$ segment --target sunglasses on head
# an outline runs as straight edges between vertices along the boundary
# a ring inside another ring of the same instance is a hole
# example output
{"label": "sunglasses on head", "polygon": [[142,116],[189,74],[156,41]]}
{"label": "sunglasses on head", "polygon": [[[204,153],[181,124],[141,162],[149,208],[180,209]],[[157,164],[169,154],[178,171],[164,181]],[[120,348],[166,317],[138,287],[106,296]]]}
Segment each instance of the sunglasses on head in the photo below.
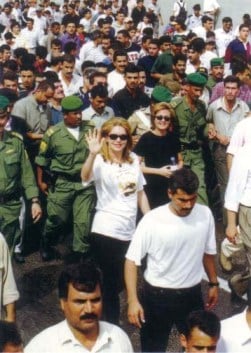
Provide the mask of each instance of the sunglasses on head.
{"label": "sunglasses on head", "polygon": [[111,140],[117,140],[118,138],[122,141],[124,141],[128,140],[128,135],[124,134],[119,135],[117,134],[110,134],[109,137]]}
{"label": "sunglasses on head", "polygon": [[155,120],[156,119],[160,121],[165,120],[167,122],[171,121],[171,118],[169,116],[165,116],[159,115],[160,116],[155,116]]}

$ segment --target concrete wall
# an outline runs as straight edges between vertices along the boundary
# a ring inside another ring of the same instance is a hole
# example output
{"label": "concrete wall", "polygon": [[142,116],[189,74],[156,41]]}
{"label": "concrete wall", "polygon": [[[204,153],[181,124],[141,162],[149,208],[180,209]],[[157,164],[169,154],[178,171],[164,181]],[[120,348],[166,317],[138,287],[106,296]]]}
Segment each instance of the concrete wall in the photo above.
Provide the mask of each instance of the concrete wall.
{"label": "concrete wall", "polygon": [[[251,13],[251,0],[217,0],[221,7],[221,12],[217,24],[217,28],[221,23],[221,18],[225,16],[229,16],[233,18],[234,27],[241,23],[241,18],[244,13]],[[158,0],[158,2],[161,7],[162,13],[165,23],[167,22],[169,18],[172,13],[172,11],[174,0]],[[203,0],[186,0],[188,7],[188,13],[191,14],[192,12],[192,6],[197,3],[201,4],[202,9],[203,7]]]}

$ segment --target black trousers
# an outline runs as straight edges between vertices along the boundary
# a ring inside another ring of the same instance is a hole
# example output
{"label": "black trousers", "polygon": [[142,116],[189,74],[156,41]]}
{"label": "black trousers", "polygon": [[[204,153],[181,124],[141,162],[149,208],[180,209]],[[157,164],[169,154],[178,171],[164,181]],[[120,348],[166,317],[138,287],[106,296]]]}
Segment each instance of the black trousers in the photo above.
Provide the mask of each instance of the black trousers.
{"label": "black trousers", "polygon": [[203,309],[204,306],[200,284],[190,288],[180,289],[166,289],[152,286],[146,282],[144,282],[143,295],[143,304],[145,315],[145,322],[142,327],[140,334],[141,334],[141,344],[142,352],[165,352],[167,347],[169,335],[174,323],[181,334],[184,330],[185,320],[187,316],[191,311],[196,310]]}
{"label": "black trousers", "polygon": [[90,238],[92,252],[103,274],[103,311],[104,319],[107,321],[119,325],[120,307],[119,294],[124,288],[124,267],[125,257],[130,241],[123,241],[99,234],[93,233]]}

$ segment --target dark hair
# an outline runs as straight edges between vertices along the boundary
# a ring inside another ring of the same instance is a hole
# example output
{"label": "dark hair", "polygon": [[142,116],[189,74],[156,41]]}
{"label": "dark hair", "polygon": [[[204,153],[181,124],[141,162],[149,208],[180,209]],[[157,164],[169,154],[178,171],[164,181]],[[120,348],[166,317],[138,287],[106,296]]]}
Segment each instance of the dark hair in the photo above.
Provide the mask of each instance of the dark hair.
{"label": "dark hair", "polygon": [[213,22],[213,18],[209,16],[205,15],[204,16],[203,15],[201,19],[202,25],[209,21],[212,22]]}
{"label": "dark hair", "polygon": [[45,59],[48,53],[47,48],[44,46],[37,46],[35,50],[36,57],[37,55],[40,58]]}
{"label": "dark hair", "polygon": [[51,48],[52,46],[53,45],[60,46],[62,49],[62,41],[60,39],[56,38],[52,40],[51,43]]}
{"label": "dark hair", "polygon": [[77,43],[72,41],[67,41],[69,42],[66,42],[64,46],[64,50],[65,54],[71,54],[69,53],[73,50],[77,50]]}
{"label": "dark hair", "polygon": [[232,24],[232,18],[227,16],[222,19],[223,24],[225,22],[226,23],[227,22],[231,22]]}
{"label": "dark hair", "polygon": [[66,54],[62,56],[62,62],[65,62],[73,64],[74,63],[75,65],[75,57],[69,54]]}
{"label": "dark hair", "polygon": [[241,83],[238,77],[237,77],[233,75],[229,75],[222,81],[224,82],[224,86],[226,86],[227,83],[236,83],[238,88],[240,87]]}
{"label": "dark hair", "polygon": [[3,54],[4,50],[6,50],[10,51],[11,49],[9,45],[5,44],[4,44],[0,46],[0,52],[2,52]]}
{"label": "dark hair", "polygon": [[[52,89],[53,91],[55,90],[54,83],[48,80],[44,80],[42,81],[38,84],[38,85],[36,89],[36,91],[40,91],[45,92],[49,89]],[[44,73],[43,74],[44,76]]]}
{"label": "dark hair", "polygon": [[97,96],[103,98],[107,98],[108,96],[108,91],[106,87],[102,85],[99,84],[95,86],[91,89],[90,94],[93,99],[97,97]]}
{"label": "dark hair", "polygon": [[55,21],[51,23],[51,27],[58,26],[60,26],[60,23],[56,21]]}
{"label": "dark hair", "polygon": [[197,37],[199,38],[194,38],[188,46],[188,49],[194,50],[195,52],[202,53],[205,48],[205,40],[204,42],[203,38]]}
{"label": "dark hair", "polygon": [[128,73],[139,73],[139,69],[138,66],[132,63],[130,63],[126,66],[125,71],[125,75]]}
{"label": "dark hair", "polygon": [[239,26],[239,31],[240,31],[244,28],[248,28],[249,30],[249,24],[246,24],[244,23]]}
{"label": "dark hair", "polygon": [[114,61],[116,60],[118,56],[124,56],[128,57],[127,54],[128,53],[124,50],[115,50],[115,52],[113,54],[113,61]]}
{"label": "dark hair", "polygon": [[28,65],[24,65],[20,67],[20,72],[23,71],[32,71],[34,75],[35,73],[35,68],[32,66]]}
{"label": "dark hair", "polygon": [[122,37],[130,38],[130,36],[129,31],[128,31],[124,29],[120,30],[116,33],[118,34],[122,34],[124,36]]}
{"label": "dark hair", "polygon": [[107,78],[107,75],[104,73],[99,71],[95,71],[91,73],[89,77],[89,80],[90,84],[94,84],[95,79],[96,77],[100,77]]}
{"label": "dark hair", "polygon": [[187,56],[184,54],[180,53],[173,56],[173,65],[176,65],[178,61],[182,61],[186,62],[187,60]]}
{"label": "dark hair", "polygon": [[159,45],[159,39],[157,38],[152,38],[149,44],[153,44],[159,47],[160,43]]}
{"label": "dark hair", "polygon": [[22,339],[20,334],[18,331],[16,324],[12,322],[8,322],[6,321],[0,320],[0,352],[4,352],[5,351],[5,347],[7,344],[11,344],[17,346],[22,344]]}
{"label": "dark hair", "polygon": [[17,21],[13,20],[12,22],[11,20],[10,29],[13,29],[13,27],[18,26],[19,26],[20,29],[21,27],[21,26]]}
{"label": "dark hair", "polygon": [[43,75],[47,81],[49,81],[53,83],[59,82],[60,81],[58,75],[55,71],[49,70],[47,72],[46,70],[43,74]]}
{"label": "dark hair", "polygon": [[190,313],[186,319],[184,330],[184,334],[186,338],[189,338],[193,329],[196,328],[208,335],[208,336],[213,337],[219,338],[220,336],[221,326],[220,321],[216,314],[211,311],[203,310],[198,310]]}
{"label": "dark hair", "polygon": [[17,81],[18,83],[18,77],[16,73],[10,71],[6,71],[8,72],[3,73],[2,80],[1,80],[3,84],[4,82],[4,80]]}
{"label": "dark hair", "polygon": [[176,193],[177,189],[180,189],[184,191],[188,194],[193,194],[197,192],[199,185],[199,180],[197,176],[191,169],[187,168],[182,168],[173,172],[173,173],[169,179],[169,184],[168,188],[172,193]]}
{"label": "dark hair", "polygon": [[153,37],[149,36],[146,35],[142,37],[142,43],[146,43],[148,40],[152,40],[152,38]]}
{"label": "dark hair", "polygon": [[243,59],[245,58],[239,58],[235,57],[232,61],[232,65],[231,66],[232,70],[232,74],[235,75],[239,74],[237,73],[242,73],[248,68],[245,60]]}
{"label": "dark hair", "polygon": [[2,64],[2,68],[5,68],[14,73],[16,73],[18,70],[18,65],[16,61],[17,60],[11,59],[8,60]]}
{"label": "dark hair", "polygon": [[63,62],[63,60],[61,56],[52,56],[50,60],[50,66],[54,66],[58,65],[58,64]]}
{"label": "dark hair", "polygon": [[86,68],[91,67],[92,67],[92,68],[96,66],[95,62],[90,60],[88,60],[84,61],[81,65],[81,72],[83,73]]}
{"label": "dark hair", "polygon": [[28,53],[27,49],[26,49],[22,47],[14,49],[14,53],[13,51],[14,57],[18,58],[22,58],[24,55]]}
{"label": "dark hair", "polygon": [[58,283],[58,293],[60,299],[67,299],[68,295],[68,289],[70,283],[77,291],[93,292],[98,284],[101,286],[102,284],[101,273],[100,271],[94,262],[85,260],[85,262],[74,264],[68,265],[62,272],[59,278]]}
{"label": "dark hair", "polygon": [[142,32],[142,33],[144,36],[148,36],[152,38],[153,36],[153,28],[149,27],[145,27]]}
{"label": "dark hair", "polygon": [[28,22],[32,22],[34,25],[34,19],[29,17],[26,18],[26,24]]}
{"label": "dark hair", "polygon": [[165,42],[171,43],[171,37],[167,35],[164,35],[160,37],[159,40],[159,44],[160,46],[165,43],[167,43]]}

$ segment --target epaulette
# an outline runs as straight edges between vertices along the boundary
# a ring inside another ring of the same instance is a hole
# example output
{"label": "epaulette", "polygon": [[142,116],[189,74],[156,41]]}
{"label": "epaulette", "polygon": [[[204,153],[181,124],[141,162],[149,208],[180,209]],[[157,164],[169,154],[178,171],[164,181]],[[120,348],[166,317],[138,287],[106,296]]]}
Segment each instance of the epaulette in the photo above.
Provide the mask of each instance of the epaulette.
{"label": "epaulette", "polygon": [[179,105],[182,103],[183,99],[182,97],[177,97],[179,98],[175,98],[171,100],[170,104],[173,109],[174,109]]}
{"label": "epaulette", "polygon": [[23,140],[23,136],[17,132],[15,131],[11,131],[11,133],[10,131],[11,135],[21,140],[22,142]]}
{"label": "epaulette", "polygon": [[53,135],[55,131],[55,128],[54,127],[50,127],[46,132],[46,133],[49,137]]}

